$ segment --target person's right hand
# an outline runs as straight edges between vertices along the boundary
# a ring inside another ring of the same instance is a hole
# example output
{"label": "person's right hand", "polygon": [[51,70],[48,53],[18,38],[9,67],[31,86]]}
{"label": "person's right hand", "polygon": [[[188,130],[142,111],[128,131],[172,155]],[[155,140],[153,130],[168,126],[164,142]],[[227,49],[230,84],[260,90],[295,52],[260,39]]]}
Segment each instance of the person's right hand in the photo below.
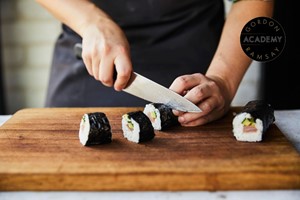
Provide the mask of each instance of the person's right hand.
{"label": "person's right hand", "polygon": [[[129,44],[126,37],[124,33],[118,25],[109,18],[101,18],[103,19],[97,23],[99,24],[90,24],[84,27],[82,33],[82,58],[85,65],[89,74],[106,86],[110,87],[114,86],[115,90],[119,91],[126,87],[127,84],[132,73],[132,65],[131,61],[130,54]],[[115,81],[113,77],[114,71],[114,67],[116,68],[117,76]]]}

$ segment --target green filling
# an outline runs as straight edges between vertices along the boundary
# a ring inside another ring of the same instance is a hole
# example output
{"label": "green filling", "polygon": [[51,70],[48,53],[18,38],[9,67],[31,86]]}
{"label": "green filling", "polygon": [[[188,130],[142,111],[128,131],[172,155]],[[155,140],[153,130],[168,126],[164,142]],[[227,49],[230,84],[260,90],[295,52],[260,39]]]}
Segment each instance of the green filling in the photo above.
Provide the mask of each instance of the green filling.
{"label": "green filling", "polygon": [[124,114],[126,115],[123,115],[123,117],[126,121],[127,123],[127,127],[132,130],[134,129],[134,126],[131,120],[131,118],[130,120],[128,114]]}
{"label": "green filling", "polygon": [[150,112],[150,115],[152,119],[156,119],[157,117],[157,115],[155,111],[151,111],[153,112]]}
{"label": "green filling", "polygon": [[249,118],[245,118],[242,122],[243,125],[246,126],[255,126],[255,121],[253,117]]}
{"label": "green filling", "polygon": [[127,125],[129,129],[133,130],[134,128],[134,124],[133,126],[132,122],[128,122]]}

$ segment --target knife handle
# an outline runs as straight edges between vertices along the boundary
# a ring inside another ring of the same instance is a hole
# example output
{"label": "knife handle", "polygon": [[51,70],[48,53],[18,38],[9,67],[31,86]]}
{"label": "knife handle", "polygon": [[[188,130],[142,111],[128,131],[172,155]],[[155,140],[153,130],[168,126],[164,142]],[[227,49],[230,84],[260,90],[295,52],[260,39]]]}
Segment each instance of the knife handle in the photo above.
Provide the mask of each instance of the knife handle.
{"label": "knife handle", "polygon": [[[82,59],[82,44],[80,43],[76,43],[74,46],[73,51],[74,49],[74,53],[77,58],[78,59]],[[115,83],[117,77],[117,73],[115,65],[114,64],[114,68],[113,79]]]}
{"label": "knife handle", "polygon": [[75,56],[79,59],[82,59],[82,44],[78,43],[77,42],[74,46],[74,48],[73,48]]}

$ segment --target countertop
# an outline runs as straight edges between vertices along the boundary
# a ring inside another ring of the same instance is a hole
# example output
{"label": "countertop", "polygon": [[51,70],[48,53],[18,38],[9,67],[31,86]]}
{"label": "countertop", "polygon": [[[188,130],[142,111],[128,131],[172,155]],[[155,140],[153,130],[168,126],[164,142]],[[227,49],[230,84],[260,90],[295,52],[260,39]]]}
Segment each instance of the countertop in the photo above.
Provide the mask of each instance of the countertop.
{"label": "countertop", "polygon": [[[118,199],[156,199],[154,200],[163,199],[177,199],[175,200],[188,199],[204,199],[208,200],[215,199],[237,199],[250,200],[254,199],[258,200],[262,199],[283,200],[289,199],[290,200],[300,200],[300,190],[262,190],[256,191],[221,191],[211,192],[207,191],[177,192],[110,192],[79,192],[67,191],[45,192],[25,191],[27,192],[0,192],[0,199],[5,200],[24,199],[22,200],[33,199],[47,200],[50,199],[70,199],[74,200],[89,199]],[[300,128],[299,124],[300,114],[300,110],[279,110],[275,112],[275,123],[300,154]],[[12,116],[10,115],[0,115],[0,126]]]}

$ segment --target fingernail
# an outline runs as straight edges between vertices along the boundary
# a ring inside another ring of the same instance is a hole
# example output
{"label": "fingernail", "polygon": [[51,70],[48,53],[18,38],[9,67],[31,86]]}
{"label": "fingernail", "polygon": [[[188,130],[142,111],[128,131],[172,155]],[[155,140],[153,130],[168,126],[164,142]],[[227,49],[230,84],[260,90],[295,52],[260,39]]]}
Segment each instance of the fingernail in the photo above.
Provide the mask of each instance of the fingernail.
{"label": "fingernail", "polygon": [[184,117],[178,117],[178,121],[181,123],[184,123],[185,121]]}
{"label": "fingernail", "polygon": [[181,113],[180,112],[176,110],[172,110],[173,114],[177,116]]}

